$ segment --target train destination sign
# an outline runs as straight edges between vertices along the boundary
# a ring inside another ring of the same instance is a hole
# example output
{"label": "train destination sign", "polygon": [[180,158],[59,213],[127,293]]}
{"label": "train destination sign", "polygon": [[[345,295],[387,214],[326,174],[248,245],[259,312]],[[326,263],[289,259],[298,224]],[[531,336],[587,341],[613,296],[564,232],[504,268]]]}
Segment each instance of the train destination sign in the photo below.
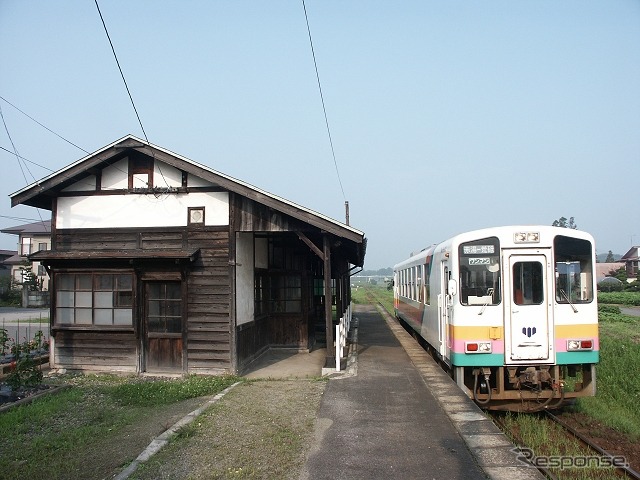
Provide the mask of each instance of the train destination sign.
{"label": "train destination sign", "polygon": [[491,254],[495,253],[495,245],[467,245],[463,246],[463,254],[467,255],[480,254]]}

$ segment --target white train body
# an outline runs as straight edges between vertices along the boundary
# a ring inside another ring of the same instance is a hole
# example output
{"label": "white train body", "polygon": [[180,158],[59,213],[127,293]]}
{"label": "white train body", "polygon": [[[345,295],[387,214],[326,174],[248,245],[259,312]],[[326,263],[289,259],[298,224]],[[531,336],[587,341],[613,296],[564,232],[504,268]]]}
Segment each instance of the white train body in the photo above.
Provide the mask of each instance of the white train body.
{"label": "white train body", "polygon": [[394,267],[394,305],[396,316],[412,328],[428,345],[432,352],[450,372],[460,387],[485,408],[530,411],[561,406],[577,397],[595,395],[595,366],[599,359],[598,319],[595,278],[595,252],[593,236],[583,231],[547,226],[505,226],[463,233],[411,256]]}

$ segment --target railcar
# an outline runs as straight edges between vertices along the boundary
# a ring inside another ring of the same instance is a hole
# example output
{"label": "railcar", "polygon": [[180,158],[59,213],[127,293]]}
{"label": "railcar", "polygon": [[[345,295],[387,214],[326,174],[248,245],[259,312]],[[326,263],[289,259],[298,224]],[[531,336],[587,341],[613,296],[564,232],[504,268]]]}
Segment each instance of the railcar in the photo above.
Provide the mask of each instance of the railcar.
{"label": "railcar", "polygon": [[547,226],[505,226],[463,233],[414,254],[394,267],[394,307],[396,316],[422,338],[433,355],[449,372],[459,387],[484,409],[528,412],[562,407],[579,397],[596,395],[596,365],[599,360],[598,316],[595,277],[595,256],[594,239],[588,233],[572,229]]}

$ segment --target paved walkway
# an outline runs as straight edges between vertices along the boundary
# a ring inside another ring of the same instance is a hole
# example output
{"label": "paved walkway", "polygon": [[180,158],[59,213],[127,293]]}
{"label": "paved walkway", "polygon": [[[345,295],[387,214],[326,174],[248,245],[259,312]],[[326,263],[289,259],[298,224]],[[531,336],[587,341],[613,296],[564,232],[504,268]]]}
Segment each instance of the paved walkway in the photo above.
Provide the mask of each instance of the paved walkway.
{"label": "paved walkway", "polygon": [[369,306],[366,311],[357,312],[358,334],[357,375],[333,379],[327,385],[318,416],[317,437],[301,478],[310,480],[331,479],[476,479],[487,478],[462,438],[429,389],[408,356],[379,313]]}

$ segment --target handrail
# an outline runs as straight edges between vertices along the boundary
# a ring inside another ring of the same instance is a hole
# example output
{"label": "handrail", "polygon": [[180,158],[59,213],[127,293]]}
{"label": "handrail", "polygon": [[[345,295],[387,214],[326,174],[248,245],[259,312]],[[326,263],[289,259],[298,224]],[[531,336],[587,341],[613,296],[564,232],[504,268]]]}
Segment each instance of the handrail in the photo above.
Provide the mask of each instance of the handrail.
{"label": "handrail", "polygon": [[336,326],[335,342],[336,372],[341,371],[341,359],[343,356],[346,345],[348,332],[349,332],[352,318],[352,307],[350,303],[347,307],[343,317],[341,317],[339,322]]}

